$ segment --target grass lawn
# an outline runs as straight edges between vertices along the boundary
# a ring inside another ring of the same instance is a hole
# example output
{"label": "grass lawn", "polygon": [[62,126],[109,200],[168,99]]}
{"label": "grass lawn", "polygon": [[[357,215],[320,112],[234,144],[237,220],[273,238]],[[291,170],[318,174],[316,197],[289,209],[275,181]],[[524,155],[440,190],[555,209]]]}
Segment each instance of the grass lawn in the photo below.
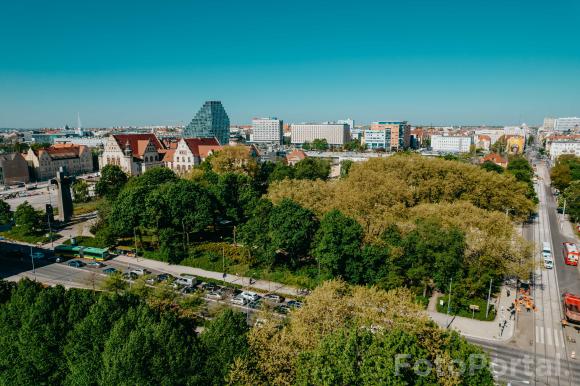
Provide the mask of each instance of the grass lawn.
{"label": "grass lawn", "polygon": [[[495,318],[495,310],[490,306],[489,316],[486,320],[485,315],[487,300],[479,298],[470,299],[467,303],[470,305],[475,305],[479,306],[479,310],[474,313],[469,308],[469,306],[461,308],[454,307],[454,300],[451,296],[451,314],[454,315],[484,321],[493,321]],[[441,313],[447,313],[447,306],[448,296],[444,295],[437,299],[437,311]],[[443,301],[443,305],[441,305],[441,301]]]}
{"label": "grass lawn", "polygon": [[[39,236],[37,235],[24,235],[19,233],[12,230],[1,232],[0,231],[0,235],[8,239],[33,244],[40,243],[44,244],[50,242],[50,238],[47,234]],[[60,234],[52,233],[52,240],[56,240],[56,239],[60,238]]]}
{"label": "grass lawn", "polygon": [[103,199],[96,199],[85,203],[74,203],[73,206],[73,214],[76,215],[81,215],[89,213],[96,211],[98,207],[101,203]]}

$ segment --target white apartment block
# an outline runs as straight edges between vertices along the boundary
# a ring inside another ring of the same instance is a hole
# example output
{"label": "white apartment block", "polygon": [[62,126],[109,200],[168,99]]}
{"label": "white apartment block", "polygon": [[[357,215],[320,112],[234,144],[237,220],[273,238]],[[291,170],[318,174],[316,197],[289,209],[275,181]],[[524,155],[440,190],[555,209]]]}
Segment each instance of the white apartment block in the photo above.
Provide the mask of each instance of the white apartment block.
{"label": "white apartment block", "polygon": [[561,155],[570,154],[580,156],[580,141],[555,141],[551,143],[550,150],[550,157],[553,162]]}
{"label": "white apartment block", "polygon": [[482,128],[480,129],[476,129],[474,133],[477,136],[485,135],[490,137],[490,144],[492,145],[498,141],[504,134],[505,136],[505,132],[503,128]]}
{"label": "white apartment block", "polygon": [[252,121],[252,125],[253,133],[252,142],[260,143],[283,144],[283,121],[273,117],[271,118],[254,118]]}
{"label": "white apartment block", "polygon": [[300,145],[307,142],[311,143],[316,139],[325,139],[330,146],[341,146],[350,141],[350,132],[348,124],[291,124],[291,143]]}
{"label": "white apartment block", "polygon": [[472,136],[452,136],[432,135],[431,138],[431,144],[432,150],[436,152],[449,153],[465,153],[470,151],[470,147],[472,143]]}
{"label": "white apartment block", "polygon": [[557,131],[580,131],[580,118],[576,117],[569,117],[567,118],[559,118],[555,120],[555,124],[554,129]]}

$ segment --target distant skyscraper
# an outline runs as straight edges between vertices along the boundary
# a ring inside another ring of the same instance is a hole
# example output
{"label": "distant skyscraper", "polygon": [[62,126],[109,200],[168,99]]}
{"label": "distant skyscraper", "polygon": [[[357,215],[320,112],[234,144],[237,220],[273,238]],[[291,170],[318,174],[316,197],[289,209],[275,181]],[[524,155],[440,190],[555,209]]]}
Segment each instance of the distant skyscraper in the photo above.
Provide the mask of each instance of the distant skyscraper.
{"label": "distant skyscraper", "polygon": [[229,118],[221,102],[219,101],[207,101],[204,104],[192,120],[185,128],[183,134],[184,138],[211,138],[215,137],[221,145],[227,145],[229,142],[229,131],[230,123]]}
{"label": "distant skyscraper", "polygon": [[556,121],[556,118],[551,117],[547,117],[545,118],[544,119],[543,126],[544,130],[549,131],[554,129]]}
{"label": "distant skyscraper", "polygon": [[258,143],[262,143],[283,144],[283,121],[278,119],[274,117],[275,118],[255,118],[252,120],[253,136],[252,141]]}

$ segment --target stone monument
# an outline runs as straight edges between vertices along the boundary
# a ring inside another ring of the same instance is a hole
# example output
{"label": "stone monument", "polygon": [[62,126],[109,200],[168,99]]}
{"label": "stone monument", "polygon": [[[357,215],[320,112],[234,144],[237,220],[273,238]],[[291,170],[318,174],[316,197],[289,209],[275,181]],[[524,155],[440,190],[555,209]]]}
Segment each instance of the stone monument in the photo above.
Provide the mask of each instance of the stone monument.
{"label": "stone monument", "polygon": [[73,210],[73,205],[71,191],[71,187],[75,180],[75,177],[71,176],[68,176],[64,167],[60,167],[55,179],[51,180],[51,183],[56,185],[58,190],[57,195],[57,202],[59,211],[57,219],[63,222],[68,222],[72,218]]}

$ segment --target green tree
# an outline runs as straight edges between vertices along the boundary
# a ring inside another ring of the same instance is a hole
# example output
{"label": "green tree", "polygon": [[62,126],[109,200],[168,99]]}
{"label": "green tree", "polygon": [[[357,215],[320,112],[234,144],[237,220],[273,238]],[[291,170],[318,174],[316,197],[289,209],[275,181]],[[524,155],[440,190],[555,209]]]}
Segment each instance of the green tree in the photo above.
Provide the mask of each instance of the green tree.
{"label": "green tree", "polygon": [[269,232],[267,231],[269,228],[270,216],[273,206],[269,200],[264,199],[260,199],[250,212],[248,221],[241,225],[238,232],[239,240],[244,244],[250,247],[249,249],[260,265],[270,268],[275,262],[275,250],[273,247]]}
{"label": "green tree", "polygon": [[576,181],[572,181],[567,188],[563,191],[563,196],[565,200],[566,207],[566,211],[571,218],[575,222],[580,222],[580,180]]}
{"label": "green tree", "polygon": [[343,276],[346,272],[346,267],[350,262],[358,260],[360,256],[363,233],[362,227],[353,219],[346,216],[337,210],[332,210],[324,215],[320,222],[320,226],[316,234],[312,254],[317,260],[321,268],[335,276]]}
{"label": "green tree", "polygon": [[205,349],[206,357],[206,363],[204,369],[206,375],[207,383],[215,385],[219,385],[223,384],[232,364],[236,358],[242,358],[248,354],[248,349],[247,334],[249,330],[245,314],[227,308],[208,324],[200,337]]}
{"label": "green tree", "polygon": [[0,225],[3,225],[9,223],[12,219],[12,213],[10,209],[10,205],[6,202],[4,200],[0,199]]}
{"label": "green tree", "polygon": [[72,185],[72,189],[74,202],[79,203],[84,203],[90,201],[89,190],[88,184],[85,180],[79,179]]}
{"label": "green tree", "polygon": [[573,155],[561,155],[556,161],[555,165],[551,170],[551,177],[552,185],[563,192],[569,185],[573,181],[580,180],[580,158]]}
{"label": "green tree", "polygon": [[135,177],[130,180],[128,185],[132,187],[137,186],[146,188],[151,190],[167,182],[173,182],[178,180],[177,174],[170,169],[164,167],[158,166],[147,170],[146,172],[139,176]]}
{"label": "green tree", "polygon": [[98,196],[110,199],[115,199],[127,182],[127,176],[119,166],[115,165],[105,165],[100,172],[100,177],[95,186],[95,192]]}
{"label": "green tree", "polygon": [[279,181],[286,179],[294,179],[294,168],[281,162],[277,162],[275,166],[268,179],[270,181],[268,182]]}
{"label": "green tree", "polygon": [[300,258],[306,256],[310,247],[311,242],[318,226],[315,215],[311,211],[302,207],[296,203],[288,199],[284,199],[277,205],[272,208],[269,220],[269,234],[271,241],[271,246],[280,256],[285,256],[284,261],[296,266]]}
{"label": "green tree", "polygon": [[329,146],[327,140],[325,139],[314,139],[311,146],[313,150],[324,151],[328,150]]}
{"label": "green tree", "polygon": [[494,172],[501,174],[504,172],[504,168],[501,166],[493,162],[488,160],[481,164],[481,167],[487,171]]}
{"label": "green tree", "polygon": [[350,170],[350,169],[354,163],[354,161],[350,160],[344,160],[340,162],[340,177],[343,178],[347,176]]}
{"label": "green tree", "polygon": [[19,205],[14,213],[14,216],[16,231],[24,235],[38,235],[43,233],[46,229],[46,222],[42,211],[36,210],[26,201]]}
{"label": "green tree", "polygon": [[296,164],[294,168],[294,177],[297,179],[306,179],[313,180],[320,179],[324,180],[328,179],[330,172],[330,164],[328,161],[311,157],[307,157]]}

